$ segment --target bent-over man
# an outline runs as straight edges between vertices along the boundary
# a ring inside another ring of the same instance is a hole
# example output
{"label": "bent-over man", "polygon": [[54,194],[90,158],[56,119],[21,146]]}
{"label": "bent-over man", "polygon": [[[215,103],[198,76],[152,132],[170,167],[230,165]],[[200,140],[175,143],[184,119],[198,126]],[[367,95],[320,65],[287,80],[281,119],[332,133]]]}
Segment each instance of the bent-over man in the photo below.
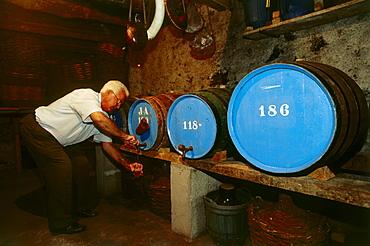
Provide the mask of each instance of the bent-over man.
{"label": "bent-over man", "polygon": [[[124,84],[116,80],[111,80],[106,83],[98,93],[91,89],[77,89],[47,106],[38,107],[34,113],[28,115],[20,121],[20,131],[22,139],[42,172],[46,190],[48,219],[50,232],[54,235],[78,233],[87,230],[85,226],[77,223],[74,219],[73,213],[77,212],[79,216],[87,218],[96,216],[98,213],[89,208],[88,196],[86,194],[89,188],[88,179],[88,161],[80,145],[87,139],[93,139],[94,142],[101,143],[104,151],[117,162],[127,169],[131,171],[142,175],[142,164],[129,162],[115,146],[112,141],[112,137],[120,138],[123,142],[134,146],[140,144],[135,136],[123,133],[109,117],[108,113],[118,109],[129,95],[129,91]],[[76,188],[77,200],[77,205],[72,204],[72,190]]]}

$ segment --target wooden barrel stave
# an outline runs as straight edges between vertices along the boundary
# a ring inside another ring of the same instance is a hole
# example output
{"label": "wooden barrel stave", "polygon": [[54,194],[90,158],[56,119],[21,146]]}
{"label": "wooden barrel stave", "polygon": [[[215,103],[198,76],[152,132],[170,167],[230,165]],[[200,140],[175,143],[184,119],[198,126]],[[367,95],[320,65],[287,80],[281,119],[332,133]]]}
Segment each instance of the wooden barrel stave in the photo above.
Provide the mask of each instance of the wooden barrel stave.
{"label": "wooden barrel stave", "polygon": [[150,98],[152,106],[156,109],[155,110],[158,114],[158,128],[162,129],[158,133],[157,140],[155,144],[150,148],[153,149],[158,149],[162,147],[167,147],[170,145],[167,133],[166,123],[168,112],[168,110],[172,104],[181,94],[160,94],[162,95],[155,96]]}
{"label": "wooden barrel stave", "polygon": [[[349,128],[358,123],[350,117],[354,116],[355,120],[357,117],[357,107],[351,109],[352,104],[349,101],[354,99],[353,95],[348,87],[345,86],[341,87],[338,85],[337,81],[333,79],[325,72],[319,69],[318,66],[312,66],[308,64],[301,62],[295,62],[291,64],[294,64],[300,66],[315,74],[325,86],[329,91],[332,91],[332,97],[337,101],[336,105],[336,109],[339,109],[339,113],[337,117],[338,122],[337,123],[338,130],[332,142],[331,146],[323,157],[323,158],[318,161],[318,163],[328,164],[328,161],[332,162],[336,158],[340,158],[350,145],[352,141],[348,141],[349,138],[353,138],[355,134],[353,130],[349,132]],[[343,88],[345,89],[343,92]]]}
{"label": "wooden barrel stave", "polygon": [[230,99],[231,95],[230,90],[224,89],[213,88],[203,91],[195,92],[194,94],[202,97],[202,99],[206,101],[212,109],[214,113],[217,120],[218,127],[217,128],[216,140],[214,145],[211,150],[208,154],[208,156],[212,156],[217,152],[228,149],[228,146],[231,141],[230,137],[228,133],[227,122],[227,113],[228,103]]}
{"label": "wooden barrel stave", "polygon": [[[344,162],[348,160],[355,154],[361,150],[365,143],[367,138],[368,132],[369,120],[369,116],[367,102],[363,92],[356,82],[345,73],[338,69],[329,65],[325,65],[327,69],[331,70],[335,73],[342,77],[351,89],[356,99],[359,115],[359,120],[357,128],[355,137],[352,145],[348,149],[347,153],[343,156],[343,160],[340,162]],[[309,62],[315,65],[320,64],[318,63]]]}
{"label": "wooden barrel stave", "polygon": [[349,121],[347,134],[345,140],[340,149],[330,160],[330,165],[335,166],[342,164],[361,149],[364,143],[365,142],[361,141],[363,133],[361,129],[363,129],[361,121],[362,115],[361,111],[363,107],[367,112],[367,107],[365,102],[365,108],[361,104],[361,99],[359,98],[364,98],[361,91],[354,89],[355,86],[358,87],[357,84],[350,83],[343,77],[333,69],[329,66],[324,64],[307,62],[302,62],[319,69],[330,77],[331,77],[334,82],[338,84],[342,91],[345,96],[346,102],[349,109]]}

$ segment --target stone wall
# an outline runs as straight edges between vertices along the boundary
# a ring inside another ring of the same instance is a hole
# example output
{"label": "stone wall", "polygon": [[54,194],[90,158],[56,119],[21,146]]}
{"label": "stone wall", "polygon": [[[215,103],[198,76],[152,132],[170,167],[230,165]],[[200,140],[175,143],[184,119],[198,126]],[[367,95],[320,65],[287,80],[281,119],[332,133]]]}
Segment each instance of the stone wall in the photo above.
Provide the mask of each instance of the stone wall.
{"label": "stone wall", "polygon": [[[292,61],[299,58],[309,61],[318,62],[334,66],[346,73],[356,81],[370,102],[370,84],[368,80],[370,73],[370,13],[360,15],[319,26],[286,34],[276,38],[269,38],[257,41],[244,39],[242,35],[245,29],[244,12],[242,3],[236,0],[231,0],[231,9],[224,11],[210,10],[210,22],[208,18],[206,6],[201,6],[200,11],[205,20],[207,25],[211,24],[217,47],[215,54],[210,59],[202,60],[196,60],[191,56],[189,46],[195,35],[183,34],[171,25],[162,28],[156,38],[150,42],[144,52],[137,53],[129,52],[129,59],[131,66],[129,78],[132,94],[155,95],[172,91],[179,93],[189,93],[226,83],[229,88],[234,88],[241,79],[253,70],[267,64]],[[368,142],[363,149],[364,152],[370,152],[370,145]],[[134,66],[140,61],[141,67]]]}
{"label": "stone wall", "polygon": [[[206,6],[198,7],[205,21],[205,29],[212,33],[216,44],[216,52],[210,59],[200,60],[194,59],[190,53],[191,50],[189,46],[197,34],[189,34],[177,29],[171,24],[163,27],[154,39],[148,42],[147,46],[143,52],[134,52],[130,50],[127,58],[131,65],[130,72],[130,89],[133,94],[154,95],[170,92],[172,90],[177,93],[188,93],[211,87],[212,84],[219,84],[222,77],[220,73],[222,69],[220,63],[223,50],[227,39],[228,31],[228,25],[231,13],[230,11],[219,11],[209,8],[209,18]],[[140,67],[135,66],[140,63]]]}

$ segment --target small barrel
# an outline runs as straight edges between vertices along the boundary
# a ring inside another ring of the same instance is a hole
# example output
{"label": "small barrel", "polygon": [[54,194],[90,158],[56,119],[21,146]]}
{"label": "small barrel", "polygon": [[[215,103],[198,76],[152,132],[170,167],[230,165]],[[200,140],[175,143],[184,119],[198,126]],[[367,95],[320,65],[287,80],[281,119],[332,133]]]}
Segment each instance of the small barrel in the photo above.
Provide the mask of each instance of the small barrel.
{"label": "small barrel", "polygon": [[231,95],[231,90],[227,89],[211,88],[209,89],[200,91],[190,94],[183,95],[174,101],[169,110],[167,121],[167,130],[170,141],[175,150],[179,153],[190,159],[196,159],[212,155],[219,151],[227,149],[231,142],[227,128],[227,111],[228,105]]}
{"label": "small barrel", "polygon": [[366,140],[368,125],[368,117],[366,100],[361,90],[355,82],[338,69],[323,64],[306,62],[296,62],[288,64],[275,64],[264,66],[253,71],[241,80],[235,89],[231,98],[228,110],[228,126],[231,138],[239,153],[249,162],[260,169],[274,173],[295,173],[303,171],[308,171],[323,165],[341,165],[356,153],[361,150]]}
{"label": "small barrel", "polygon": [[[272,7],[267,5],[265,0],[243,0],[242,2],[244,6],[244,10],[245,22],[247,26],[251,26],[255,29],[262,27],[267,25],[268,22],[272,20],[272,12],[274,11]],[[272,5],[276,1],[271,1]]]}
{"label": "small barrel", "polygon": [[128,130],[131,135],[135,135],[141,144],[145,144],[146,145],[140,148],[143,150],[158,150],[159,148],[166,147],[170,146],[167,134],[166,123],[167,116],[168,110],[171,105],[181,94],[170,93],[172,94],[163,94],[155,96],[150,96],[141,98],[135,101],[130,108],[128,116]]}
{"label": "small barrel", "polygon": [[279,1],[280,5],[280,9],[282,18],[282,20],[286,20],[301,16],[307,14],[308,14],[314,11],[314,0],[281,0]]}

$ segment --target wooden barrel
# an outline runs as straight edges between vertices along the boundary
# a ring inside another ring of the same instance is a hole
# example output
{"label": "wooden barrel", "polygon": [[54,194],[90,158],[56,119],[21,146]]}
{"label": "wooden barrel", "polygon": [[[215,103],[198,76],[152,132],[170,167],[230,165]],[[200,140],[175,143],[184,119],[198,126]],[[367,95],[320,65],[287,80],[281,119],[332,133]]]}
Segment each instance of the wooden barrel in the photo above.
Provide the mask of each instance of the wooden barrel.
{"label": "wooden barrel", "polygon": [[[329,155],[330,159],[330,163],[336,164],[338,166],[346,162],[354,155],[361,150],[366,141],[367,137],[369,121],[367,102],[365,97],[360,87],[356,83],[355,81],[342,71],[329,65],[310,62],[299,62],[298,65],[304,67],[312,72],[317,76],[326,79],[323,81],[328,81],[337,85],[344,95],[345,102],[348,109],[347,130],[346,134],[341,145],[337,144],[338,152],[331,151],[332,156]],[[347,123],[342,121],[342,125]]]}
{"label": "wooden barrel", "polygon": [[228,126],[231,138],[239,153],[249,162],[262,170],[274,173],[294,173],[311,170],[323,165],[341,165],[350,158],[362,148],[366,140],[368,125],[368,113],[365,96],[356,83],[341,71],[328,65],[308,62],[296,62],[268,65],[254,70],[241,80],[235,89],[231,98],[228,110]]}
{"label": "wooden barrel", "polygon": [[180,154],[184,153],[183,147],[186,147],[185,158],[196,159],[213,155],[217,152],[228,148],[231,142],[227,128],[227,111],[228,105],[231,95],[231,91],[227,89],[210,88],[210,89],[184,95],[175,100],[169,110],[167,121],[167,129],[170,141],[175,150]]}
{"label": "wooden barrel", "polygon": [[[143,97],[135,101],[130,108],[128,116],[128,129],[130,134],[135,136],[139,139],[141,144],[145,144],[147,145],[140,148],[143,150],[157,150],[163,147],[168,147],[170,146],[167,134],[166,123],[168,111],[171,105],[181,94],[170,93],[172,94],[164,94],[153,96]],[[145,130],[139,131],[143,123],[144,120],[147,127]]]}

